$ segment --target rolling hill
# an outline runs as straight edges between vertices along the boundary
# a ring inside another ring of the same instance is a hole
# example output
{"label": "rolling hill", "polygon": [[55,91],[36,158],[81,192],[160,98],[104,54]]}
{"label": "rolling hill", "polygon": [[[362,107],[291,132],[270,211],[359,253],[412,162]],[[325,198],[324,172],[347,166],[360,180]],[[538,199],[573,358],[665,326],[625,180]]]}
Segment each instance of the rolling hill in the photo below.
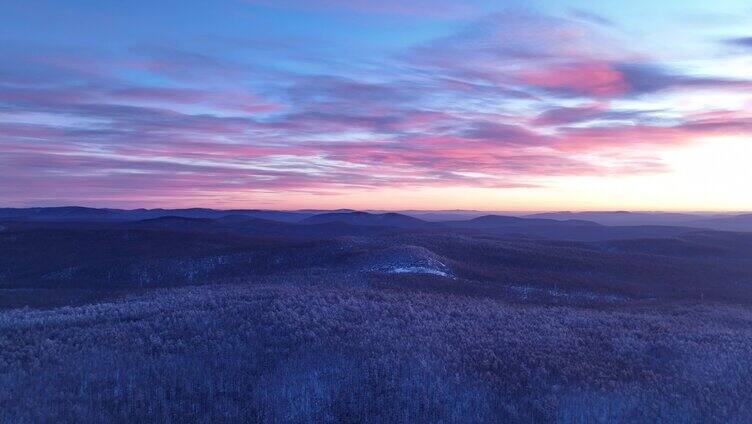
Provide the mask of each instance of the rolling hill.
{"label": "rolling hill", "polygon": [[413,229],[440,228],[439,224],[429,222],[405,215],[397,213],[389,213],[377,214],[355,211],[357,212],[340,212],[320,214],[309,217],[300,221],[300,224],[308,225],[317,224],[328,224],[337,223],[360,226],[378,226]]}

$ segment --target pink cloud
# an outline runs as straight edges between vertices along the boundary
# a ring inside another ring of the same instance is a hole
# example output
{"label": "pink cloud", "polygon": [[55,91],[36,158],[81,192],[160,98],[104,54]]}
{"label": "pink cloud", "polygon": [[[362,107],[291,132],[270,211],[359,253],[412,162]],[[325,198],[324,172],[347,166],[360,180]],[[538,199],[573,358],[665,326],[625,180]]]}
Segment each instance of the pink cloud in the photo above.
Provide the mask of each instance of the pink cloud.
{"label": "pink cloud", "polygon": [[532,69],[522,71],[519,76],[522,82],[536,87],[561,91],[581,95],[587,95],[597,97],[613,97],[624,94],[629,90],[629,86],[620,72],[606,62],[593,61],[554,66],[543,69]]}

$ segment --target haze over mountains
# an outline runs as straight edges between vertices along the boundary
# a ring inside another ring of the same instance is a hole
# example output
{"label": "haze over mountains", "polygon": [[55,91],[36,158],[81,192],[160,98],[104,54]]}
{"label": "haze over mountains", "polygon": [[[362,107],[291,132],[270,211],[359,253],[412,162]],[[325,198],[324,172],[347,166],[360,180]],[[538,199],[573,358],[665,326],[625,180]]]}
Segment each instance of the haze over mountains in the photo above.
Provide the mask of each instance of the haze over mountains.
{"label": "haze over mountains", "polygon": [[[665,227],[680,227],[726,231],[752,231],[752,214],[747,213],[731,214],[714,214],[616,211],[612,212],[551,212],[521,215],[475,211],[434,211],[366,212],[343,209],[333,211],[319,210],[299,210],[289,211],[250,209],[222,210],[203,208],[177,209],[124,209],[70,207],[24,208],[0,208],[0,220],[38,221],[132,221],[166,217],[201,218],[216,219],[230,216],[255,218],[294,224],[317,224],[337,222],[361,226],[377,226],[407,228],[438,228],[437,224],[455,228],[506,228],[510,230],[522,227],[554,227],[558,228],[571,227],[594,228],[596,223],[603,226],[630,227],[652,226],[657,235],[665,234]],[[649,235],[646,229],[643,235]]]}
{"label": "haze over mountains", "polygon": [[752,229],[749,225],[752,220],[752,214],[746,213],[727,213],[723,214],[717,213],[679,213],[657,212],[638,212],[617,211],[613,212],[551,212],[526,215],[532,218],[544,218],[561,220],[566,219],[580,219],[593,221],[606,225],[679,225],[694,226],[720,229],[724,226],[737,226],[736,230]]}

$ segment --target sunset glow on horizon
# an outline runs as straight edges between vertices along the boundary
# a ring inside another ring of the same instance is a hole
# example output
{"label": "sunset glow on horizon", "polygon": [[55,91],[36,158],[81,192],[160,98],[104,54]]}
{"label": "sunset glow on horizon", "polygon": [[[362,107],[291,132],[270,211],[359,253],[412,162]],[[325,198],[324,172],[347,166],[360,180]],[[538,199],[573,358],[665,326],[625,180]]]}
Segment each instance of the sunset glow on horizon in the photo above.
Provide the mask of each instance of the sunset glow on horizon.
{"label": "sunset glow on horizon", "polygon": [[286,209],[470,209],[496,211],[593,210],[752,211],[752,21],[752,6],[743,0],[638,2],[532,1],[259,0],[129,2],[32,0],[0,4],[0,207],[79,205],[102,207],[196,207]]}

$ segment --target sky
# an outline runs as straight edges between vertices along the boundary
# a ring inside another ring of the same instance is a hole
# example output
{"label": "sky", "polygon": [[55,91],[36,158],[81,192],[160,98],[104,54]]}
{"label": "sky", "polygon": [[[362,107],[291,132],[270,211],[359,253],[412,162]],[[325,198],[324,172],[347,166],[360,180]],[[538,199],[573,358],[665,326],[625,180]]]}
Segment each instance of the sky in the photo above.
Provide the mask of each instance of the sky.
{"label": "sky", "polygon": [[191,207],[289,209],[464,209],[517,211],[588,210],[752,211],[752,4],[747,0],[584,1],[516,0],[159,0],[0,1],[0,206]]}

